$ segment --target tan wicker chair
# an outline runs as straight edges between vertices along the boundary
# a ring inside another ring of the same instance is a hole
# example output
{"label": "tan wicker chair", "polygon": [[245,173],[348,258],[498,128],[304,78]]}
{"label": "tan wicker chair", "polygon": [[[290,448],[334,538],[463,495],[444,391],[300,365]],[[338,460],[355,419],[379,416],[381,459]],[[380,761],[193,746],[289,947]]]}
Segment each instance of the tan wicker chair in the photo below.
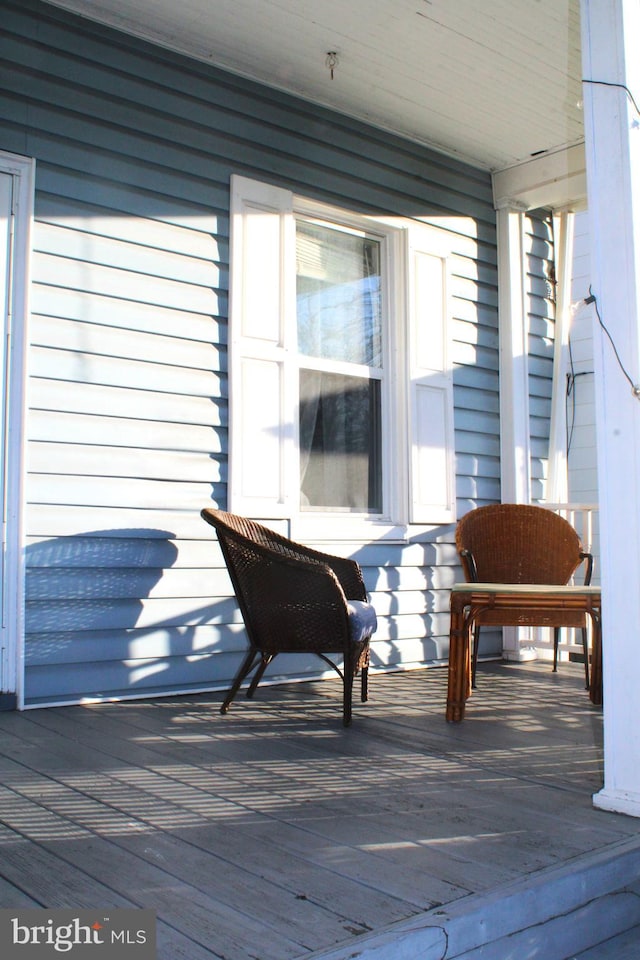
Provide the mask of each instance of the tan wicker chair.
{"label": "tan wicker chair", "polygon": [[357,672],[361,672],[361,700],[367,701],[370,638],[376,627],[375,611],[368,602],[360,568],[354,560],[327,555],[298,544],[251,520],[226,512],[208,508],[201,511],[202,518],[215,528],[248,635],[249,648],[221,708],[221,713],[226,713],[241,685],[255,667],[255,673],[246,692],[251,698],[269,663],[280,653],[315,653],[339,674],[343,682],[343,720],[345,727],[351,723],[353,678]]}
{"label": "tan wicker chair", "polygon": [[[467,582],[567,585],[581,563],[585,562],[584,586],[590,584],[593,566],[592,554],[584,552],[577,533],[567,520],[546,508],[531,505],[499,504],[476,508],[460,519],[456,529],[456,545]],[[581,628],[585,670],[585,684],[589,688],[589,658],[586,615],[581,612],[569,610],[542,614],[524,606],[520,609],[507,611],[483,610],[473,624],[472,687],[476,685],[476,672],[481,626],[542,626],[554,628],[554,652],[553,671],[557,670],[560,627]]]}

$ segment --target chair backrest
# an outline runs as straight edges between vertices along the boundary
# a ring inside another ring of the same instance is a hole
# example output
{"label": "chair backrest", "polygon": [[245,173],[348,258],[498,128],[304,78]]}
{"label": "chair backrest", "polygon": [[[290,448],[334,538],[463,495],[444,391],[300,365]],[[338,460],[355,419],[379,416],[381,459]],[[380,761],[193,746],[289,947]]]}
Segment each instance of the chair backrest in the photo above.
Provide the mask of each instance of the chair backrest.
{"label": "chair backrest", "polygon": [[212,508],[206,508],[201,511],[202,518],[216,529],[218,539],[250,640],[256,648],[273,653],[284,651],[336,652],[344,650],[350,639],[347,599],[358,600],[367,598],[359,565],[349,558],[332,557],[295,542],[252,520]]}
{"label": "chair backrest", "polygon": [[460,520],[456,529],[456,544],[467,580],[475,579],[463,551],[468,551],[473,555],[478,582],[563,584],[567,583],[583,559],[580,538],[569,522],[559,515],[543,507],[519,504],[498,504],[473,509]]}
{"label": "chair backrest", "polygon": [[216,529],[223,537],[228,534],[236,534],[253,542],[262,544],[273,548],[276,540],[280,539],[276,533],[261,525],[256,522],[242,516],[211,508],[206,508],[201,513],[202,517]]}
{"label": "chair backrest", "polygon": [[270,561],[274,554],[296,557],[289,547],[289,541],[258,523],[242,516],[211,508],[206,508],[201,511],[202,518],[216,529],[217,536],[248,634],[253,644],[260,648],[277,647],[277,637],[273,637],[271,627],[273,608],[283,584],[283,575],[277,564]]}
{"label": "chair backrest", "polygon": [[268,587],[265,573],[268,567],[268,556],[265,551],[274,551],[285,556],[297,557],[293,549],[293,543],[258,523],[242,516],[210,508],[201,511],[201,516],[215,528],[231,580],[244,616],[250,616],[250,608],[251,603],[261,604],[268,600]]}
{"label": "chair backrest", "polygon": [[[206,508],[201,511],[202,518],[215,528],[232,578],[241,575],[243,570],[254,564],[265,565],[265,550],[273,551],[277,554],[296,560],[303,559],[307,553],[313,556],[314,552],[259,523],[239,515],[211,508]],[[238,585],[234,579],[234,587]]]}
{"label": "chair backrest", "polygon": [[[331,567],[348,599],[366,600],[366,592],[359,563],[349,558],[329,555],[292,540],[257,522],[241,516],[212,508],[206,508],[201,511],[202,518],[215,528],[232,578],[248,563],[258,563],[263,569],[267,558],[264,552],[269,551],[295,561],[314,562]],[[239,584],[234,579],[234,587]]]}

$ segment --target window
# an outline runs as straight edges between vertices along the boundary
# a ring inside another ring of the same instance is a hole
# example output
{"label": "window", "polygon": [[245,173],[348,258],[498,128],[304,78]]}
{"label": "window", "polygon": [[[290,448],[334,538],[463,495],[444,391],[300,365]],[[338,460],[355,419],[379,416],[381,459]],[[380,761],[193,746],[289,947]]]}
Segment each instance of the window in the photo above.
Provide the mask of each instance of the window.
{"label": "window", "polygon": [[343,511],[382,515],[381,384],[383,376],[382,341],[381,240],[323,223],[296,217],[296,323],[299,364],[298,389],[298,436],[301,510]]}
{"label": "window", "polygon": [[453,417],[448,342],[448,247],[445,233],[414,221],[364,217],[295,197],[289,191],[240,177],[232,177],[232,205],[230,340],[230,509],[258,518],[290,518],[294,530],[335,538],[374,535],[366,528],[377,524],[376,536],[392,535],[408,523],[440,523],[454,520]]}

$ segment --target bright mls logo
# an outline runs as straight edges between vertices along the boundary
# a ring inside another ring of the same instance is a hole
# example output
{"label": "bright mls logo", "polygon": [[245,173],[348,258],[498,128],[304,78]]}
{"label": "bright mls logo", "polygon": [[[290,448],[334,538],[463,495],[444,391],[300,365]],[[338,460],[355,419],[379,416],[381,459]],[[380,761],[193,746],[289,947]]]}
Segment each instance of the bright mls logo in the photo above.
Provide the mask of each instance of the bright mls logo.
{"label": "bright mls logo", "polygon": [[65,955],[78,960],[156,960],[156,912],[149,910],[117,909],[78,910],[60,909],[53,910],[38,909],[0,909],[0,956],[5,960],[38,960]]}

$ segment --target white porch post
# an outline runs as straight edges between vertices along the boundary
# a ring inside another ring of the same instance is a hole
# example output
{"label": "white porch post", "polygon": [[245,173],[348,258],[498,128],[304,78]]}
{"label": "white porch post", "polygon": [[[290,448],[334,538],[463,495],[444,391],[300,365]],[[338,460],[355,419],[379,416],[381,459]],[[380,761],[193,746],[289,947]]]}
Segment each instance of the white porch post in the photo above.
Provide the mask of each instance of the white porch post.
{"label": "white porch post", "polygon": [[[529,503],[531,491],[530,476],[530,448],[527,316],[525,286],[525,226],[524,221],[525,207],[514,200],[498,203],[497,212],[499,316],[499,355],[501,443],[501,497],[503,502]],[[522,660],[535,658],[535,651],[521,647],[518,629],[510,627],[503,629],[503,657],[508,660]]]}
{"label": "white porch post", "polygon": [[554,214],[554,234],[557,275],[553,381],[549,451],[549,470],[547,500],[552,503],[566,503],[568,497],[566,406],[566,391],[565,372],[568,367],[567,359],[570,321],[572,264],[574,244],[574,212],[567,210]]}
{"label": "white porch post", "polygon": [[527,329],[527,317],[525,294],[524,206],[508,200],[506,205],[502,205],[497,209],[499,317],[501,450],[501,495],[504,502],[530,503],[530,446]]}
{"label": "white porch post", "polygon": [[[640,380],[640,116],[625,88],[640,101],[640,60],[636,51],[640,32],[640,5],[637,0],[581,0],[588,203],[591,239],[593,287],[600,316],[608,329],[633,384]],[[598,460],[601,521],[601,576],[603,595],[605,781],[603,790],[594,796],[595,806],[640,817],[640,725],[638,721],[638,678],[640,674],[640,644],[637,637],[640,620],[640,406],[607,338],[597,323],[594,332],[596,383]]]}

